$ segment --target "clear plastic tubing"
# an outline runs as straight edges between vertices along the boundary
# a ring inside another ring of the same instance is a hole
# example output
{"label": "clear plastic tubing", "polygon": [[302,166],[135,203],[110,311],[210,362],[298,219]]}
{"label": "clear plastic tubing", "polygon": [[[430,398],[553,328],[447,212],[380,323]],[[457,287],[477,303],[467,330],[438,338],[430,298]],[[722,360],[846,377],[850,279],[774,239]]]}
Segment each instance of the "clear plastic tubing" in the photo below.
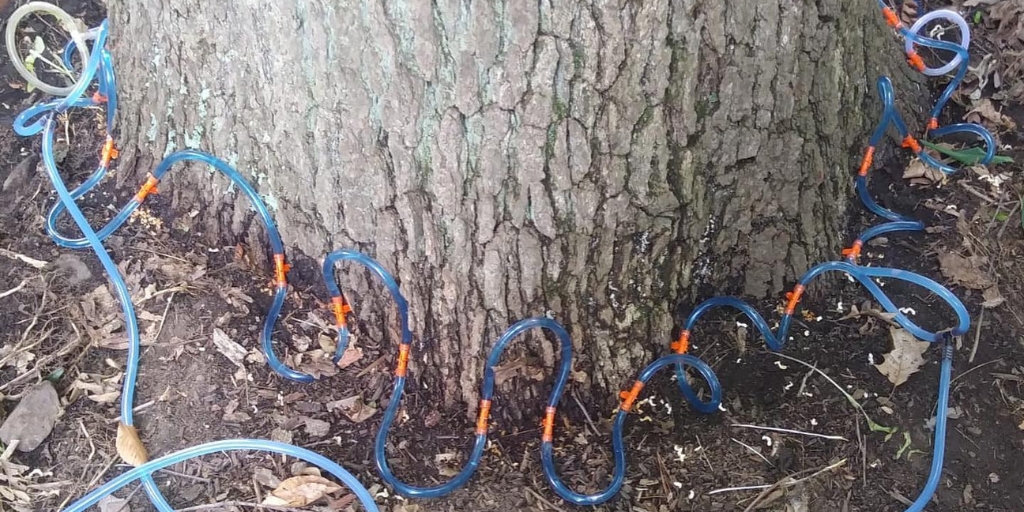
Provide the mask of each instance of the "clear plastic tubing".
{"label": "clear plastic tubing", "polygon": [[[909,32],[917,36],[924,27],[933,21],[940,20],[950,21],[958,27],[961,35],[961,41],[958,45],[964,52],[956,52],[953,58],[942,66],[937,68],[926,67],[922,74],[932,77],[942,76],[953,70],[965,60],[965,54],[969,50],[971,39],[970,31],[967,23],[959,13],[946,9],[939,9],[927,13],[922,16],[909,28]],[[915,40],[907,38],[905,44],[905,52],[914,51]]]}
{"label": "clear plastic tubing", "polygon": [[[88,49],[84,43],[83,34],[78,30],[76,21],[66,12],[57,6],[47,2],[36,1],[27,3],[14,11],[8,20],[5,35],[5,41],[9,57],[16,70],[27,82],[45,93],[56,96],[70,96],[78,84],[87,83],[90,79],[83,75],[75,84],[63,87],[54,86],[45,82],[40,79],[26,67],[23,56],[19,55],[17,37],[17,27],[25,17],[31,14],[48,14],[56,18],[76,43],[83,65],[89,61],[90,57]],[[72,67],[68,65],[68,69],[73,71]]]}
{"label": "clear plastic tubing", "polygon": [[352,491],[367,512],[378,512],[379,508],[370,494],[351,473],[330,459],[311,451],[291,445],[267,440],[249,439],[229,439],[198,445],[155,459],[125,472],[92,491],[66,508],[64,512],[85,512],[105,497],[135,481],[149,477],[153,472],[193,458],[220,452],[239,451],[260,451],[280,454],[297,458],[318,466],[325,470],[340,481]]}

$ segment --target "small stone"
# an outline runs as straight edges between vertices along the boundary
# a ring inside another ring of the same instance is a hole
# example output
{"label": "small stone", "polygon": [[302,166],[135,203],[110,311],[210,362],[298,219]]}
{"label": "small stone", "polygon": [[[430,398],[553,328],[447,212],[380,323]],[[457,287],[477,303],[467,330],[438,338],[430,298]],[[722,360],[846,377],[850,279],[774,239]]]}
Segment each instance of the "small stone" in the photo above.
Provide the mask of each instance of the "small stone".
{"label": "small stone", "polygon": [[97,506],[101,512],[131,512],[128,501],[124,499],[111,495],[108,495],[97,502]]}
{"label": "small stone", "polygon": [[20,452],[29,452],[35,450],[46,438],[52,431],[56,421],[63,413],[58,396],[51,382],[44,381],[27,392],[9,416],[0,427],[0,439],[6,446],[16,439],[20,441],[17,448]]}
{"label": "small stone", "polygon": [[979,436],[982,434],[982,430],[979,427],[973,426],[967,428],[967,430],[971,435],[975,436]]}

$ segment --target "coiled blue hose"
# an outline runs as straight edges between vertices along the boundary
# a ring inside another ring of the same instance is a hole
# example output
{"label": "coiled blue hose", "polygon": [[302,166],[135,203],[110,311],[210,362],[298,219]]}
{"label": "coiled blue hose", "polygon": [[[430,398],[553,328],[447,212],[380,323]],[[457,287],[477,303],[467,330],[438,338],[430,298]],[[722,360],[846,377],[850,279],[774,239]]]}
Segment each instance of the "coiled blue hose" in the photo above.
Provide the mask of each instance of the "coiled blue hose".
{"label": "coiled blue hose", "polygon": [[[287,291],[285,280],[284,247],[279,234],[265,205],[251,185],[229,165],[210,155],[196,151],[182,151],[171,154],[161,162],[153,172],[145,194],[139,193],[109,222],[97,234],[75,202],[102,180],[106,173],[109,154],[93,174],[75,190],[69,191],[59,173],[54,156],[54,136],[57,114],[72,108],[107,103],[107,126],[108,144],[112,146],[112,127],[116,112],[116,87],[110,55],[104,46],[107,34],[107,20],[90,33],[94,46],[88,63],[83,63],[83,76],[68,97],[31,107],[16,118],[14,128],[19,135],[28,136],[42,133],[42,155],[47,174],[60,199],[48,215],[47,232],[59,246],[77,249],[90,248],[96,253],[113,286],[124,315],[129,340],[124,385],[121,398],[121,422],[131,427],[134,423],[132,406],[138,373],[140,345],[137,319],[128,289],[119,270],[103,245],[103,241],[125,223],[148,193],[155,192],[155,185],[176,163],[193,160],[208,164],[219,170],[241,189],[252,202],[266,228],[275,257],[278,285],[271,311],[266,318],[263,334],[265,348],[270,346],[269,339]],[[191,458],[220,451],[239,450],[260,450],[292,456],[322,467],[349,487],[368,511],[378,511],[373,498],[357,479],[334,462],[313,452],[290,445],[257,439],[237,439],[209,443],[179,451],[141,465],[112,480],[71,505],[67,510],[78,512],[84,511],[105,496],[136,480],[141,481],[151,502],[161,512],[173,512],[172,507],[158,489],[152,475],[154,471]],[[66,210],[84,235],[77,239],[64,236],[57,231],[57,220]],[[98,96],[90,100],[81,98],[99,69]]]}

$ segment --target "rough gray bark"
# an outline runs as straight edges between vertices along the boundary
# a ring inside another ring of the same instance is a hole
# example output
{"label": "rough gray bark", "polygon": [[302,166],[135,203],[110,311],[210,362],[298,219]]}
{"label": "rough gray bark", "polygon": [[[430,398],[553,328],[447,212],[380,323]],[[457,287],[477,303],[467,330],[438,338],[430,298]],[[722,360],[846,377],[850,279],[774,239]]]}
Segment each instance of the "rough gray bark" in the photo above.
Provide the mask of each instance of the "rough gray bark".
{"label": "rough gray bark", "polygon": [[[123,97],[121,126],[127,162],[142,173],[166,152],[187,147],[205,149],[238,166],[271,205],[287,245],[319,259],[329,249],[357,246],[394,271],[411,303],[413,325],[421,337],[414,349],[414,373],[444,387],[449,404],[474,400],[483,359],[497,334],[517,320],[551,311],[573,334],[580,378],[612,392],[668,345],[675,305],[693,299],[699,286],[759,299],[777,293],[815,262],[836,257],[851,190],[852,165],[878,113],[872,83],[883,70],[898,72],[897,85],[905,83],[898,50],[870,0],[592,0],[588,1],[326,0],[271,1],[110,0],[113,43]],[[201,210],[208,236],[216,238],[257,231],[249,206],[220,177],[197,168],[175,173],[168,188],[179,208]],[[540,343],[547,365],[555,359],[555,347]]]}

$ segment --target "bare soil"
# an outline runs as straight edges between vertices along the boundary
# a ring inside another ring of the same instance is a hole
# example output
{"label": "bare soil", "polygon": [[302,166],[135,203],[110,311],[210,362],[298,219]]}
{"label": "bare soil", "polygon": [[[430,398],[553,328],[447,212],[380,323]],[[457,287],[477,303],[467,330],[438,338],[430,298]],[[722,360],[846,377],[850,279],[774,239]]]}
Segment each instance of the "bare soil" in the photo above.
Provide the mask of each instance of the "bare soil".
{"label": "bare soil", "polygon": [[[844,319],[852,305],[871,308],[862,288],[841,278],[815,283],[802,304],[805,312],[785,353],[823,371],[858,399],[874,422],[898,429],[891,437],[875,431],[832,385],[802,364],[765,352],[761,339],[738,332],[738,315],[721,313],[700,324],[692,351],[712,365],[726,392],[724,411],[706,416],[689,409],[667,375],[659,376],[644,392],[645,402],[627,423],[628,479],[620,496],[596,511],[745,510],[757,499],[758,509],[785,511],[901,511],[923,485],[929,471],[939,365],[938,348],[926,352],[927,365],[896,389],[873,367],[891,348],[888,324],[870,315]],[[413,502],[392,496],[374,470],[372,445],[381,413],[356,423],[336,403],[356,395],[369,407],[383,409],[391,393],[395,343],[355,330],[364,356],[353,365],[308,386],[277,378],[255,355],[242,372],[218,351],[212,340],[215,328],[256,354],[259,327],[270,300],[269,274],[254,263],[261,251],[230,241],[211,246],[192,230],[187,212],[170,212],[169,202],[157,194],[107,245],[137,295],[145,342],[136,398],[138,425],[152,455],[160,455],[206,441],[237,437],[274,438],[310,448],[339,461],[375,492],[385,511],[572,510],[545,483],[538,456],[543,395],[525,397],[538,403],[532,415],[515,419],[502,412],[505,399],[538,389],[520,376],[499,388],[489,446],[473,480],[448,498]],[[934,227],[931,234],[890,236],[884,245],[867,247],[864,262],[918,271],[949,286],[969,307],[974,325],[957,345],[945,468],[931,511],[1024,511],[1024,280],[1017,262],[1024,248],[1019,195],[1024,189],[1019,176],[1024,153],[1014,148],[1015,163],[991,168],[1013,176],[998,195],[969,171],[939,186],[911,187],[901,177],[907,162],[901,153],[889,150],[886,167],[872,175],[872,192],[893,210],[912,213]],[[116,305],[97,300],[108,284],[92,253],[59,249],[47,238],[42,223],[55,195],[37,166],[38,140],[17,137],[9,128],[14,115],[41,98],[15,86],[21,81],[7,64],[0,92],[0,243],[0,294],[25,282],[25,287],[0,300],[0,343],[32,358],[0,365],[0,418],[11,412],[21,392],[49,375],[66,401],[66,411],[46,443],[29,454],[15,453],[10,461],[41,471],[17,481],[32,492],[34,510],[55,510],[123,470],[114,450],[118,399],[81,389],[77,382],[109,381],[110,390],[118,391],[125,351],[110,347],[125,334],[108,320],[121,315]],[[438,396],[413,381],[406,392],[403,419],[391,434],[388,454],[400,477],[425,486],[446,480],[466,457],[474,428],[462,408],[442,408]],[[236,453],[187,461],[155,476],[172,503],[183,509],[224,501],[223,510],[243,510],[243,503],[258,503],[271,489],[256,477],[260,467],[283,479],[302,470],[281,457]],[[570,389],[560,406],[555,452],[564,480],[581,492],[602,489],[612,471],[609,437],[612,403],[579,403]],[[279,353],[316,349],[321,335],[331,338],[317,260],[299,255],[291,276],[292,292],[277,330]],[[60,140],[64,178],[73,185],[93,171],[102,139],[94,114],[82,113],[68,121],[69,140]],[[984,256],[983,274],[996,283],[1006,303],[985,309],[981,290],[970,289],[942,272],[936,256],[945,252]],[[916,321],[932,329],[949,325],[949,312],[933,297],[896,281],[884,284],[899,304],[914,308]],[[132,191],[103,187],[83,200],[84,209],[99,226]],[[92,2],[68,1],[61,6],[95,24],[103,12]],[[769,432],[735,425],[760,425],[845,437],[845,441]],[[805,477],[830,468],[783,490],[722,490],[742,486],[769,486],[792,476]],[[119,492],[135,511],[151,509],[142,492],[134,485]],[[879,220],[857,210],[850,220],[849,238]],[[41,271],[11,256],[12,252],[52,263]],[[1024,141],[1008,131],[1001,141],[1019,149]],[[776,319],[778,303],[762,303],[759,310]],[[325,510],[345,510],[343,502],[313,506]],[[1021,126],[1024,109],[1005,110]],[[696,304],[680,304],[680,317]],[[0,496],[0,511],[13,507]]]}

